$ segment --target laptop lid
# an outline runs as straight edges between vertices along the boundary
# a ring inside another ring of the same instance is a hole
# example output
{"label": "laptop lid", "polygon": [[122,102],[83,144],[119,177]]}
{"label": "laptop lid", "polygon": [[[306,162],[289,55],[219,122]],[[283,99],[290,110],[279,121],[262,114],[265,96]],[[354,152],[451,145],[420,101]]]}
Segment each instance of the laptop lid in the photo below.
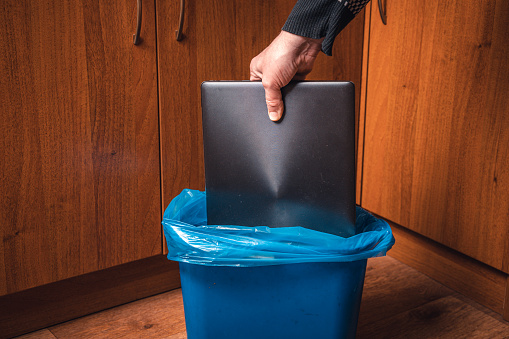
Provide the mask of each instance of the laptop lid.
{"label": "laptop lid", "polygon": [[224,225],[265,226],[275,227],[298,226],[347,237],[355,234],[355,134],[354,85],[349,82],[293,82],[282,89],[285,111],[282,119],[275,123],[269,119],[265,102],[265,93],[261,82],[239,81],[212,81],[202,83],[202,108],[208,223]]}

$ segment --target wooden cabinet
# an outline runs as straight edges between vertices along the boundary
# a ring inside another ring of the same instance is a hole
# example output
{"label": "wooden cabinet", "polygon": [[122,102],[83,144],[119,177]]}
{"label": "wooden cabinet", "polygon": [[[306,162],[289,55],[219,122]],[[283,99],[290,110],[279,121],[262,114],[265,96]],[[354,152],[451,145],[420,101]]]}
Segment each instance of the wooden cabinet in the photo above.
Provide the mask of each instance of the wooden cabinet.
{"label": "wooden cabinet", "polygon": [[1,3],[0,44],[2,48],[0,59],[0,201],[0,295],[11,293],[162,253],[160,222],[161,217],[157,85],[154,4],[146,0],[143,5],[142,45],[134,46],[132,37],[136,22],[136,1],[30,1],[8,0]]}
{"label": "wooden cabinet", "polygon": [[391,0],[386,2],[387,25],[383,25],[380,19],[377,5],[373,3],[371,9],[369,48],[366,55],[367,64],[364,141],[361,203],[363,207],[396,223],[509,274],[509,63],[509,1],[425,1]]}

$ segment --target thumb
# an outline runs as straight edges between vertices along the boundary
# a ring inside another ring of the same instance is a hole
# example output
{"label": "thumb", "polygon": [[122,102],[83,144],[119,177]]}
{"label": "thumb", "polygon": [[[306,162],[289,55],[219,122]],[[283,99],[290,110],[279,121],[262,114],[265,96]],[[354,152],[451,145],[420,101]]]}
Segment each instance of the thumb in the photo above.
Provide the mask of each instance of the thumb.
{"label": "thumb", "polygon": [[262,81],[265,91],[265,96],[268,112],[269,117],[272,121],[276,121],[280,120],[283,114],[284,109],[284,105],[282,100],[282,96],[280,88],[275,84],[267,84]]}

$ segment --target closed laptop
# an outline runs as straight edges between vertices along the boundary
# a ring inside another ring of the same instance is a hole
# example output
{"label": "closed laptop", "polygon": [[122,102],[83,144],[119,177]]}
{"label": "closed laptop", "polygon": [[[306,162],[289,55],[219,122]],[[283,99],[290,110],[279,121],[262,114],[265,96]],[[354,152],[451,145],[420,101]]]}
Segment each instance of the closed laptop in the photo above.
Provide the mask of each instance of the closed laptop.
{"label": "closed laptop", "polygon": [[355,127],[354,85],[349,82],[292,82],[282,90],[285,110],[282,120],[275,123],[268,118],[263,86],[260,82],[238,81],[211,81],[202,83],[202,108],[208,224],[281,227],[298,226],[347,237],[355,234]]}

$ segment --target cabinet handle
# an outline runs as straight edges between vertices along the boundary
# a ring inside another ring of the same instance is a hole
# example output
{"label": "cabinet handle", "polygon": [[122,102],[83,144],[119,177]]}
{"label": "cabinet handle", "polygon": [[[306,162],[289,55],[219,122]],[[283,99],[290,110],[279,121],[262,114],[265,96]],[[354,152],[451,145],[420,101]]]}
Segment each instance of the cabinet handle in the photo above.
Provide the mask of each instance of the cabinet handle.
{"label": "cabinet handle", "polygon": [[142,17],[142,0],[137,0],[137,25],[136,32],[137,33],[133,34],[133,41],[134,45],[138,45],[141,41],[140,36],[141,27]]}
{"label": "cabinet handle", "polygon": [[177,41],[181,41],[184,37],[182,33],[183,24],[184,18],[185,4],[185,0],[181,0],[180,3],[180,14],[179,25],[178,30],[174,31],[176,32],[176,39]]}
{"label": "cabinet handle", "polygon": [[382,8],[382,0],[378,0],[378,6],[381,19],[384,25],[387,25],[387,17],[385,12]]}

